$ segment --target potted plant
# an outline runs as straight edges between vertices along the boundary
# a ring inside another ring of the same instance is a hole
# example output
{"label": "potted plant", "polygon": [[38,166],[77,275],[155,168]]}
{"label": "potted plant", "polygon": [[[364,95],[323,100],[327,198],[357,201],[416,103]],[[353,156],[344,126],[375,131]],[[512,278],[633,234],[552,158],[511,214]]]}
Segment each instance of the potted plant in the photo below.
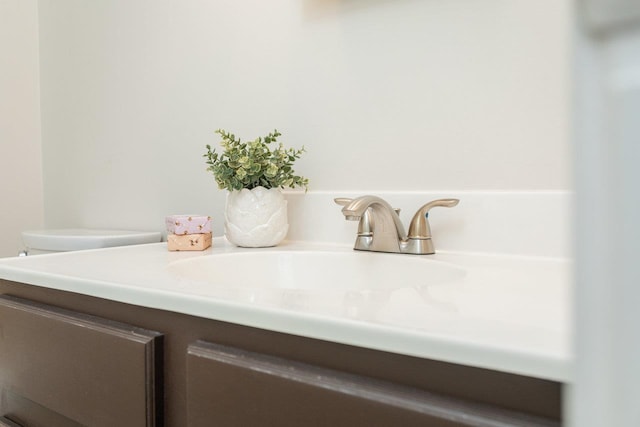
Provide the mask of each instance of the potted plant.
{"label": "potted plant", "polygon": [[206,146],[207,151],[204,156],[208,165],[207,170],[213,173],[219,188],[228,190],[225,212],[225,234],[228,240],[239,246],[248,247],[262,247],[275,246],[284,239],[288,230],[287,203],[280,189],[300,187],[307,189],[309,179],[295,174],[293,164],[305,150],[301,149],[286,148],[276,140],[282,134],[276,130],[263,137],[259,137],[251,142],[243,142],[234,135],[221,129],[214,131],[223,139],[219,142],[223,150],[219,153],[209,145]]}

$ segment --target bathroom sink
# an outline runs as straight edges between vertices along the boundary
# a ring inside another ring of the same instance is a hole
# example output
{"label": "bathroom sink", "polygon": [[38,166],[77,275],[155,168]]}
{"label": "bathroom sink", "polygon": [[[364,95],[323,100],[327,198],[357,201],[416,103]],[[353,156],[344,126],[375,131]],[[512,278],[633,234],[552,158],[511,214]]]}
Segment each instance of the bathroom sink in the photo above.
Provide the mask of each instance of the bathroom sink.
{"label": "bathroom sink", "polygon": [[465,270],[457,266],[419,256],[359,252],[355,251],[330,251],[318,250],[302,251],[263,250],[259,251],[235,253],[222,253],[176,261],[169,264],[168,272],[185,283],[200,284],[231,289],[313,292],[344,292],[351,291],[386,292],[407,287],[419,289],[427,286],[454,281],[465,275]]}

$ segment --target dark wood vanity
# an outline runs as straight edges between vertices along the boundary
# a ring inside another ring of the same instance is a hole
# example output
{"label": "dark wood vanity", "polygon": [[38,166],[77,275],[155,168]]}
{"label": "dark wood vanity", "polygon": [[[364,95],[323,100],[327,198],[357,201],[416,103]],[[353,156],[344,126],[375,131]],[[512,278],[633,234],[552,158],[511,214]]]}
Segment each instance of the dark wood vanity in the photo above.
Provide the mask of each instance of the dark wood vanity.
{"label": "dark wood vanity", "polygon": [[0,426],[44,427],[237,426],[414,426],[444,427],[463,426],[561,426],[561,384],[557,382],[350,346],[101,299],[80,294],[0,280]]}

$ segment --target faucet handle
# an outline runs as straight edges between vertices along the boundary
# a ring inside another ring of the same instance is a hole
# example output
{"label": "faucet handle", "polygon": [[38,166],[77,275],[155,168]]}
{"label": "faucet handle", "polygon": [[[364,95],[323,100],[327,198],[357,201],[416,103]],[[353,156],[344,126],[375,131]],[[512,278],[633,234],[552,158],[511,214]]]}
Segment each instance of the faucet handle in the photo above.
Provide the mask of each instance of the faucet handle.
{"label": "faucet handle", "polygon": [[342,206],[346,206],[352,202],[354,200],[351,198],[334,198],[334,202],[339,205]]}
{"label": "faucet handle", "polygon": [[[338,205],[345,207],[349,205],[353,200],[352,198],[334,198],[334,202]],[[349,216],[345,218],[348,220],[359,220],[362,218]]]}
{"label": "faucet handle", "polygon": [[[350,204],[353,200],[352,198],[334,198],[334,202],[339,205],[344,206],[346,206]],[[393,208],[394,211],[399,215],[401,211],[401,208]]]}
{"label": "faucet handle", "polygon": [[436,207],[454,207],[459,203],[459,199],[452,199],[439,199],[431,201],[421,207],[416,213],[411,221],[408,236],[411,239],[431,239],[431,232],[428,220],[428,215],[431,208]]}
{"label": "faucet handle", "polygon": [[[371,223],[372,225],[372,218],[370,213],[370,209],[367,209],[362,217],[345,217],[349,220],[359,220],[357,235],[367,237],[372,236]],[[341,206],[348,206],[354,199],[348,198],[334,198],[335,203]]]}

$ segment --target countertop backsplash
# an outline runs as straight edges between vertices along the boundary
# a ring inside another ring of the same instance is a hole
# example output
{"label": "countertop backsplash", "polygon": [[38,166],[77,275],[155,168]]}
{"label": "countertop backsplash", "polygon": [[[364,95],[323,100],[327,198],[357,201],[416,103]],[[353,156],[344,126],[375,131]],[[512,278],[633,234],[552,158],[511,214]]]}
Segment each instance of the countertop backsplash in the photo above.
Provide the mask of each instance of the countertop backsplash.
{"label": "countertop backsplash", "polygon": [[341,207],[332,202],[335,197],[347,197],[352,198],[368,194],[380,196],[396,208],[401,208],[400,217],[406,229],[415,212],[424,204],[437,198],[460,198],[459,206],[451,208],[433,208],[429,217],[436,251],[448,251],[564,258],[571,258],[571,218],[573,193],[568,191],[533,191],[527,192],[493,191],[391,192],[335,192],[321,191],[317,192],[285,191],[289,206],[289,240],[353,244],[356,235],[357,222],[347,221],[341,213]]}

